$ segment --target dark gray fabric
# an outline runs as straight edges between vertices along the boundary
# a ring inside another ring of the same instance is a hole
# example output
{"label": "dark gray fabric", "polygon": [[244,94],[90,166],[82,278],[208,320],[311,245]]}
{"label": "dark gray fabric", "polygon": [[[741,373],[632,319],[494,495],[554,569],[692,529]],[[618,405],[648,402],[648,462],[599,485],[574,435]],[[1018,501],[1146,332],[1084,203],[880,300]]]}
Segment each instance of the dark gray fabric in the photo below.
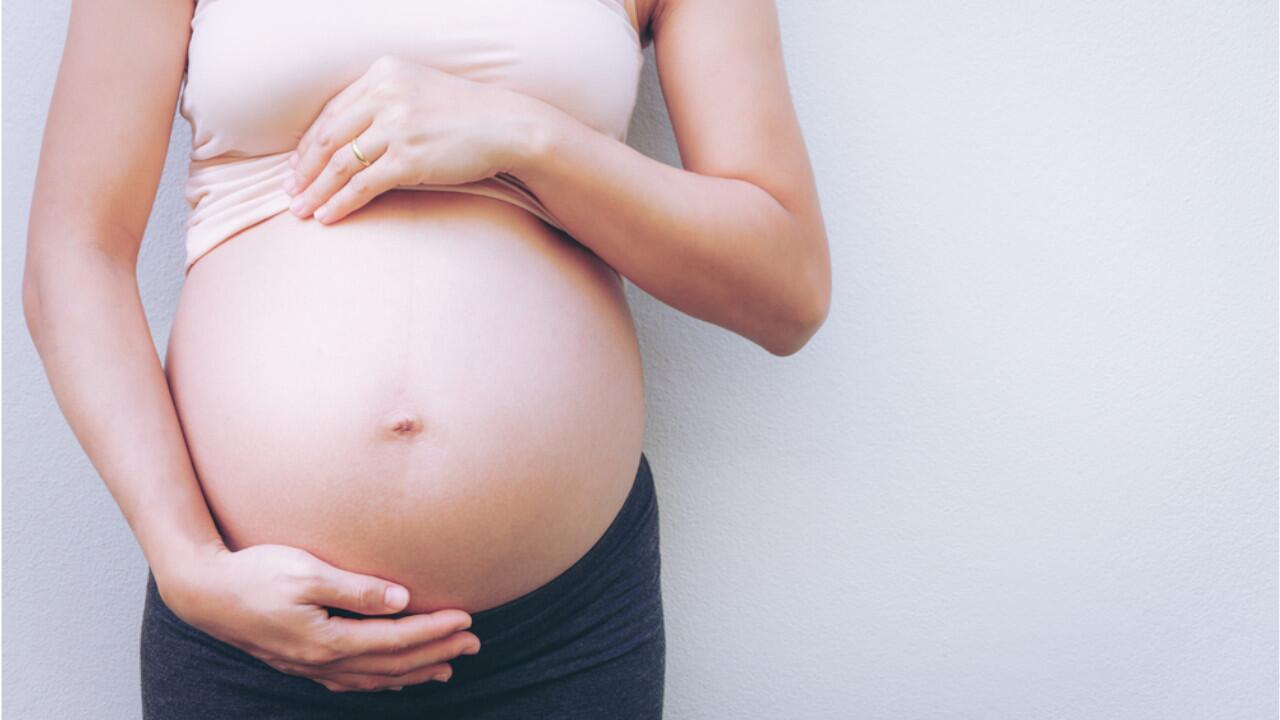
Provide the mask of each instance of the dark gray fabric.
{"label": "dark gray fabric", "polygon": [[[453,659],[454,676],[447,683],[429,682],[405,687],[402,691],[332,693],[317,682],[282,672],[186,623],[165,606],[156,588],[154,576],[148,572],[140,646],[144,720],[221,720],[227,718],[295,719],[492,720],[552,718],[568,720],[656,720],[662,717],[665,667],[665,638],[660,581],[660,553],[657,500],[647,457],[642,452],[634,484],[621,510],[595,545],[570,568],[545,585],[503,605],[473,614],[472,630],[482,642],[480,654]],[[358,614],[334,609],[333,613],[354,616]]]}

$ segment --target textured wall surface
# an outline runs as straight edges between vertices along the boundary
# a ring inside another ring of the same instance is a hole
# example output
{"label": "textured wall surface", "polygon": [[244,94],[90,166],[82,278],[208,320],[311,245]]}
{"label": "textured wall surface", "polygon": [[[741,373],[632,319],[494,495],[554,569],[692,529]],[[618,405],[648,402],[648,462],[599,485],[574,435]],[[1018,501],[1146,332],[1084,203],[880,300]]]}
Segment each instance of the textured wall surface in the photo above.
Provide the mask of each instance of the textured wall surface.
{"label": "textured wall surface", "polygon": [[[1042,3],[779,0],[788,72],[818,176],[832,245],[835,293],[829,322],[800,354],[782,359],[628,288],[642,333],[650,414],[646,446],[659,485],[669,637],[668,718],[983,718],[1268,719],[1277,715],[1277,16],[1274,2],[1159,1]],[[33,170],[65,30],[68,0],[4,2],[3,429],[4,709],[23,720],[137,716],[137,639],[145,565],[122,517],[59,414],[23,324],[18,296]],[[158,348],[164,347],[181,280],[182,187],[190,131],[180,117],[140,263],[140,283]],[[630,141],[652,157],[679,164],[651,55]]]}

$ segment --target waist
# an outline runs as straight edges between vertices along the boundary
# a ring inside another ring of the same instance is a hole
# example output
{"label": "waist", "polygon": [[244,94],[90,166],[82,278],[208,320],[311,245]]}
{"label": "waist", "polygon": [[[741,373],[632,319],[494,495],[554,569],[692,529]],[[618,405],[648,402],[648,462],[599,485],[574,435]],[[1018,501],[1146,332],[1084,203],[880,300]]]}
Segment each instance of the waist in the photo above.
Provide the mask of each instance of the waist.
{"label": "waist", "polygon": [[188,274],[170,336],[165,368],[196,470],[224,539],[233,547],[272,541],[302,547],[339,566],[404,582],[411,592],[411,610],[490,607],[539,585],[576,559],[616,510],[635,471],[644,425],[643,377],[635,332],[618,276],[594,254],[507,202],[463,194],[393,190],[333,226],[282,214],[242,231],[203,257]]}

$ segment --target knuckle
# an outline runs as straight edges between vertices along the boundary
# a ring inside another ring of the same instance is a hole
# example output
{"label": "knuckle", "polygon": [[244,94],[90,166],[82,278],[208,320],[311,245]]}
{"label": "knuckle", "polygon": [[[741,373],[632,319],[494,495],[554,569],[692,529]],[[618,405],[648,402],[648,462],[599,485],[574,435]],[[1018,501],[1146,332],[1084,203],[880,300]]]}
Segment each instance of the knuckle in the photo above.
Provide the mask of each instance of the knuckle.
{"label": "knuckle", "polygon": [[339,655],[336,650],[330,643],[324,642],[305,649],[300,652],[297,659],[300,662],[311,665],[317,665],[329,663],[337,659]]}
{"label": "knuckle", "polygon": [[327,166],[332,172],[342,172],[345,168],[347,161],[346,153],[335,153],[328,159]]}
{"label": "knuckle", "polygon": [[403,104],[397,103],[386,105],[383,111],[383,118],[386,123],[393,127],[400,127],[405,124],[409,116],[408,110]]}
{"label": "knuckle", "polygon": [[325,584],[324,578],[321,574],[314,572],[310,572],[301,574],[294,579],[297,584],[297,590],[293,593],[295,598],[299,600],[308,600],[324,590]]}
{"label": "knuckle", "polygon": [[352,681],[352,684],[356,689],[364,691],[377,690],[380,686],[380,682],[371,678],[361,677]]}
{"label": "knuckle", "polygon": [[348,644],[342,636],[334,635],[330,635],[323,638],[319,644],[319,647],[325,658],[324,662],[333,662],[347,656],[348,652]]}
{"label": "knuckle", "polygon": [[301,561],[297,561],[286,568],[283,572],[284,581],[300,587],[304,590],[312,590],[320,584],[322,576],[318,569],[312,564]]}
{"label": "knuckle", "polygon": [[[387,638],[380,643],[381,647],[380,652],[392,654],[397,654],[402,653],[410,646],[403,637],[396,636]],[[398,661],[403,661],[405,658],[397,658]]]}
{"label": "knuckle", "polygon": [[315,580],[318,576],[318,571],[314,564],[299,558],[288,563],[285,568],[285,572],[288,577],[292,579],[308,581]]}
{"label": "knuckle", "polygon": [[323,660],[318,650],[307,649],[298,652],[295,656],[295,661],[307,665],[314,665],[321,664]]}
{"label": "knuckle", "polygon": [[360,602],[367,608],[378,608],[382,606],[384,596],[384,592],[381,585],[370,582],[362,582],[358,590],[358,597]]}
{"label": "knuckle", "polygon": [[305,665],[315,665],[321,662],[317,651],[310,649],[303,649],[294,653],[292,657],[293,662],[299,663]]}
{"label": "knuckle", "polygon": [[374,84],[371,90],[373,97],[380,102],[384,102],[398,95],[401,84],[398,78],[393,71],[386,71]]}
{"label": "knuckle", "polygon": [[420,167],[414,163],[400,156],[386,157],[383,169],[389,185],[411,185],[420,184],[424,179]]}

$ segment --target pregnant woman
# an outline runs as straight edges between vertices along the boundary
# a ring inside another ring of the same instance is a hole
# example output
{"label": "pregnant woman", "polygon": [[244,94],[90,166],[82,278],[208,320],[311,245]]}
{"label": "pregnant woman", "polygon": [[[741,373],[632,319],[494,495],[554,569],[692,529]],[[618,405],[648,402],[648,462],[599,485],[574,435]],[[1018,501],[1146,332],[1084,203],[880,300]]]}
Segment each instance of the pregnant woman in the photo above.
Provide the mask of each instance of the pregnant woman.
{"label": "pregnant woman", "polygon": [[[371,0],[359,3],[301,0],[75,0],[37,172],[23,289],[25,315],[60,407],[135,534],[149,566],[140,646],[144,713],[149,718],[656,718],[662,714],[664,647],[654,475],[642,450],[645,416],[642,360],[621,277],[682,312],[730,330],[776,356],[797,352],[824,322],[830,295],[829,254],[813,176],[790,98],[772,0]],[[164,164],[175,106],[191,128],[185,280],[162,364],[139,299],[135,264]],[[649,159],[624,143],[646,49],[651,43],[684,167]]]}

